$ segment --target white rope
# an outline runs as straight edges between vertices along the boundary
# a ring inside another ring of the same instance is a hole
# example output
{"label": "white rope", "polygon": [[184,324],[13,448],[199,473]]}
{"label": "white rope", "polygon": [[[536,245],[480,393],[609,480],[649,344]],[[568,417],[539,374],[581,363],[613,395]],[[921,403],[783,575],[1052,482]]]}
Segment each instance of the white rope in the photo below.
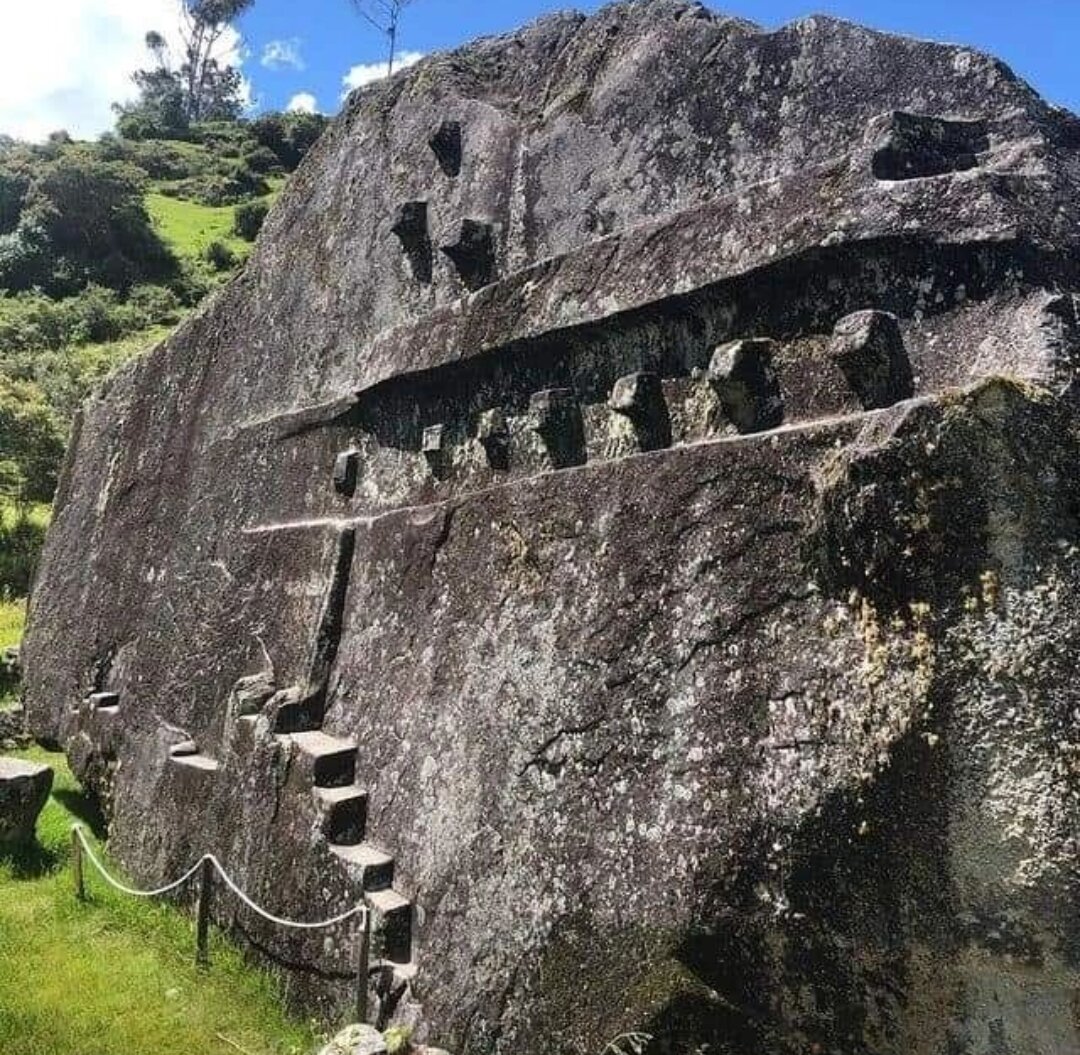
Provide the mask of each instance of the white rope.
{"label": "white rope", "polygon": [[340,924],[361,913],[366,914],[368,910],[366,905],[360,903],[341,915],[322,922],[302,922],[283,919],[268,912],[256,904],[241,890],[227,873],[217,858],[208,854],[205,859],[209,859],[225,883],[238,899],[253,911],[267,921],[286,928],[305,930],[326,929]]}
{"label": "white rope", "polygon": [[307,930],[328,929],[359,915],[366,917],[369,908],[362,903],[334,918],[319,922],[302,922],[285,919],[269,913],[254,902],[237,885],[214,855],[206,854],[182,877],[169,885],[155,890],[144,891],[128,887],[113,878],[98,859],[86,838],[81,825],[74,825],[73,829],[92,864],[106,882],[121,892],[135,897],[148,898],[160,897],[181,887],[197,873],[205,861],[210,862],[227,886],[240,901],[262,918],[273,924],[292,929]]}
{"label": "white rope", "polygon": [[128,887],[113,878],[98,859],[88,842],[80,825],[75,825],[73,829],[76,833],[88,858],[107,883],[122,893],[135,897],[146,898],[153,898],[163,896],[181,887],[194,876],[201,866],[201,861],[191,868],[184,876],[172,883],[159,889],[144,891]]}

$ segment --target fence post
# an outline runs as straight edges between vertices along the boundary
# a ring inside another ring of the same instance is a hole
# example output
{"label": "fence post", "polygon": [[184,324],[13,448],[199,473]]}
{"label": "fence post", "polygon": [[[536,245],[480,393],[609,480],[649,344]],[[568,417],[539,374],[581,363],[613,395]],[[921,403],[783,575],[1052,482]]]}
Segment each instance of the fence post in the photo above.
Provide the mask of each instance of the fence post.
{"label": "fence post", "polygon": [[82,846],[78,826],[72,826],[72,846],[74,877],[75,889],[77,898],[81,903],[86,900],[84,876]]}
{"label": "fence post", "polygon": [[361,923],[356,936],[356,1006],[357,1022],[368,1023],[368,981],[370,961],[371,937],[371,910],[365,904],[361,916]]}
{"label": "fence post", "polygon": [[209,857],[205,857],[201,864],[197,912],[196,937],[197,944],[196,955],[196,965],[200,967],[208,967],[210,963],[208,945],[210,914],[213,880],[213,864]]}

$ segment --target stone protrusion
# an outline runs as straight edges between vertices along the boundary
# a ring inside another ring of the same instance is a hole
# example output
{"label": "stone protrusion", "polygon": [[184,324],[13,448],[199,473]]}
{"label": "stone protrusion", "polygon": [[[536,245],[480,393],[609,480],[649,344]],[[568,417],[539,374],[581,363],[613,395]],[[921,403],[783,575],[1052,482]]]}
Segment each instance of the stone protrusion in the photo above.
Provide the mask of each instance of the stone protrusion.
{"label": "stone protrusion", "polygon": [[874,176],[881,180],[898,181],[929,177],[971,169],[978,165],[977,155],[990,149],[986,122],[982,120],[956,120],[897,111],[891,114],[873,153],[872,168]]}
{"label": "stone protrusion", "polygon": [[875,409],[890,406],[913,395],[914,389],[912,369],[897,319],[894,315],[879,311],[862,311],[841,319],[834,328],[831,350],[831,356],[865,409]]}
{"label": "stone protrusion", "polygon": [[533,394],[530,401],[529,424],[542,442],[552,467],[558,469],[583,464],[586,460],[584,425],[580,405],[573,389],[558,388],[539,391]]}
{"label": "stone protrusion", "polygon": [[368,797],[365,791],[354,785],[328,788],[318,787],[314,789],[315,798],[321,813],[323,834],[329,843],[345,846],[357,845],[363,840],[366,824]]}
{"label": "stone protrusion", "polygon": [[278,691],[266,702],[265,711],[272,716],[273,731],[277,734],[288,734],[309,731],[318,727],[322,716],[316,700],[312,699],[312,694],[305,691],[298,686],[294,685]]}
{"label": "stone protrusion", "polygon": [[268,702],[277,692],[272,675],[266,671],[257,674],[244,677],[236,682],[230,695],[229,713],[233,719],[252,716],[260,713]]}
{"label": "stone protrusion", "polygon": [[334,462],[333,479],[334,487],[337,493],[345,497],[351,497],[355,492],[358,483],[360,454],[356,449],[350,449],[339,454]]}
{"label": "stone protrusion", "polygon": [[396,235],[409,262],[414,277],[417,281],[427,284],[433,280],[433,246],[429,232],[428,213],[428,202],[420,200],[404,202],[398,207],[390,230]]}
{"label": "stone protrusion", "polygon": [[439,478],[446,474],[448,466],[449,454],[448,429],[444,424],[435,424],[424,429],[421,444],[421,451],[432,473]]}
{"label": "stone protrusion", "polygon": [[503,472],[509,468],[510,433],[508,421],[505,411],[501,408],[493,408],[481,413],[477,426],[477,439],[484,449],[490,467]]}
{"label": "stone protrusion", "polygon": [[281,738],[292,746],[297,753],[296,760],[299,772],[298,776],[307,786],[322,787],[346,787],[354,782],[357,750],[355,742],[334,737],[319,730],[290,734]]}
{"label": "stone protrusion", "polygon": [[88,698],[89,707],[92,712],[111,712],[115,713],[119,710],[120,702],[119,694],[115,692],[103,692],[92,693]]}
{"label": "stone protrusion", "polygon": [[20,845],[33,840],[37,819],[49,796],[53,780],[53,770],[47,766],[12,758],[0,757],[0,846]]}
{"label": "stone protrusion", "polygon": [[672,426],[660,376],[651,372],[638,372],[621,378],[614,384],[609,403],[610,408],[629,422],[634,434],[637,448],[642,451],[654,450],[670,446],[672,438]]}
{"label": "stone protrusion", "polygon": [[714,352],[709,369],[709,380],[717,394],[725,415],[741,433],[754,433],[777,427],[783,423],[784,407],[773,362],[774,343],[768,339],[755,338],[739,340],[723,345]]}
{"label": "stone protrusion", "polygon": [[460,174],[463,156],[463,135],[461,122],[453,120],[444,120],[433,130],[428,140],[429,145],[435,155],[442,170],[448,177],[455,178]]}
{"label": "stone protrusion", "polygon": [[440,247],[443,254],[450,259],[467,289],[476,291],[494,280],[496,244],[495,229],[491,223],[474,219],[464,219],[461,224],[456,241]]}
{"label": "stone protrusion", "polygon": [[203,754],[193,753],[181,755],[170,755],[170,762],[185,769],[202,774],[215,774],[220,768],[218,760]]}
{"label": "stone protrusion", "polygon": [[366,895],[366,900],[375,913],[382,947],[383,958],[391,962],[400,963],[409,963],[411,951],[411,935],[413,910],[412,903],[392,889],[374,891]]}
{"label": "stone protrusion", "polygon": [[347,865],[350,871],[354,873],[365,891],[379,891],[388,889],[392,885],[395,865],[393,857],[380,850],[369,843],[360,842],[355,845],[331,845],[331,851]]}

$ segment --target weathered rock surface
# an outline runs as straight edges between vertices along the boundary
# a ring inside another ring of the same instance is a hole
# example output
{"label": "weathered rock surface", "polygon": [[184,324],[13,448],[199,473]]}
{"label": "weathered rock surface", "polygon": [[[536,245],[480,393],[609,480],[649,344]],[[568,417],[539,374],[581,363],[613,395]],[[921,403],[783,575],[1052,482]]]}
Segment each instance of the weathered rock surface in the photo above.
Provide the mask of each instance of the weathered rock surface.
{"label": "weathered rock surface", "polygon": [[[890,37],[821,17],[769,32],[682,1],[639,2],[542,22],[438,57],[356,95],[284,194],[244,275],[162,347],[113,378],[82,410],[37,581],[23,656],[34,732],[59,741],[111,810],[112,849],[136,877],[170,879],[210,850],[271,910],[307,920],[341,912],[363,894],[380,921],[370,980],[377,1016],[472,1055],[596,1051],[628,1029],[654,1033],[658,1052],[1030,1055],[1078,1050],[1080,703],[1078,368],[1080,361],[1080,120],[1046,104],[999,62],[968,50]],[[306,1005],[337,1012],[349,1002],[354,934],[284,935],[222,900],[217,911],[294,976],[292,990]]]}
{"label": "weathered rock surface", "polygon": [[29,741],[26,710],[20,705],[16,705],[6,709],[0,709],[0,749],[9,750],[25,746]]}
{"label": "weathered rock surface", "polygon": [[33,840],[37,820],[47,800],[52,787],[53,771],[48,766],[0,756],[0,846],[19,845]]}

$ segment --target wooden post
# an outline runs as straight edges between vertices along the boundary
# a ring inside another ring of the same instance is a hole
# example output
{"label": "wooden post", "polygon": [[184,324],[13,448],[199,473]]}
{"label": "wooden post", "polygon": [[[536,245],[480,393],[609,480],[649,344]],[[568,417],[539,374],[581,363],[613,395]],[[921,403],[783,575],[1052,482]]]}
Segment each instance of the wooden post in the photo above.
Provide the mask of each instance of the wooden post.
{"label": "wooden post", "polygon": [[371,943],[371,909],[365,905],[361,918],[361,924],[356,933],[356,1007],[357,1021],[362,1024],[368,1022],[368,983]]}
{"label": "wooden post", "polygon": [[208,944],[213,877],[213,864],[209,858],[205,858],[201,864],[197,911],[196,932],[197,947],[196,952],[196,965],[200,967],[208,967],[210,962]]}
{"label": "wooden post", "polygon": [[86,902],[86,894],[84,878],[83,853],[79,830],[76,825],[72,830],[72,849],[75,887],[77,899],[81,902]]}

